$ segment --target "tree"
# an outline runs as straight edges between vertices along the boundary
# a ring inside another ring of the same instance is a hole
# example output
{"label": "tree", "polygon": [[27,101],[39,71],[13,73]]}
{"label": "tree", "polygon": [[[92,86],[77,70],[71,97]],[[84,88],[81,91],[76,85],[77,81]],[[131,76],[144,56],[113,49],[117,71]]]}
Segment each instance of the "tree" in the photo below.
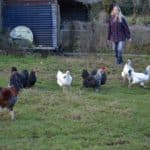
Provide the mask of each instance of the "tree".
{"label": "tree", "polygon": [[149,1],[147,0],[143,0],[142,7],[142,14],[144,18],[144,24],[150,24],[149,18],[148,20],[147,17],[148,19],[147,15],[148,16],[150,12],[148,11],[150,10],[149,7]]}
{"label": "tree", "polygon": [[133,6],[133,13],[132,24],[136,24],[137,16],[137,1],[136,0],[132,0]]}

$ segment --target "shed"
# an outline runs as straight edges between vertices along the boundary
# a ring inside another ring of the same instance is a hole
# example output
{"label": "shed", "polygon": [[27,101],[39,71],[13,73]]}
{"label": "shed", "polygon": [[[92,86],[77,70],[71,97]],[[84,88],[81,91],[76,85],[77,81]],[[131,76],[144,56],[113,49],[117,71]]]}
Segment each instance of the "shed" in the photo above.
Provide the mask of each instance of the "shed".
{"label": "shed", "polygon": [[[82,22],[88,22],[90,21],[90,17],[91,5],[94,4],[101,2],[101,0],[3,0],[3,28],[7,30],[11,30],[15,27],[21,25],[23,25],[28,27],[32,30],[34,37],[34,44],[38,47],[42,48],[43,49],[57,49],[61,45],[60,42],[65,36],[66,30],[64,31],[62,26],[67,22],[81,21]],[[73,29],[69,27],[66,32]]]}
{"label": "shed", "polygon": [[48,49],[57,49],[58,47],[58,34],[59,30],[58,25],[58,9],[57,0],[4,0],[3,7],[3,28],[8,30],[12,30],[13,28],[17,26],[22,25],[29,27],[33,33],[34,37],[34,44],[38,47],[45,47]]}

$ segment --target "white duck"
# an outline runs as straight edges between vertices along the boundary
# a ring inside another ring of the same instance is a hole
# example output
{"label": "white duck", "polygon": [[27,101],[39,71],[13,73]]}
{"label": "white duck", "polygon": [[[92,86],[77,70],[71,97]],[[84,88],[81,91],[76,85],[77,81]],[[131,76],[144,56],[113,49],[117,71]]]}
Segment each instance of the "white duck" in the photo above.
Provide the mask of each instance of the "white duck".
{"label": "white duck", "polygon": [[72,83],[72,79],[73,80],[71,75],[70,72],[71,71],[66,71],[66,73],[64,73],[60,71],[58,71],[57,74],[57,84],[61,87],[70,87]]}
{"label": "white duck", "polygon": [[129,86],[131,86],[135,84],[141,84],[139,85],[144,87],[146,82],[150,82],[150,65],[146,67],[145,73],[140,73],[132,71],[134,70],[129,70],[129,76],[131,79],[131,83],[130,81]]}
{"label": "white duck", "polygon": [[134,68],[132,66],[132,62],[129,58],[127,62],[125,65],[121,74],[122,77],[125,84],[125,82],[127,79],[130,83],[131,78],[129,76],[129,70],[135,71],[134,70]]}

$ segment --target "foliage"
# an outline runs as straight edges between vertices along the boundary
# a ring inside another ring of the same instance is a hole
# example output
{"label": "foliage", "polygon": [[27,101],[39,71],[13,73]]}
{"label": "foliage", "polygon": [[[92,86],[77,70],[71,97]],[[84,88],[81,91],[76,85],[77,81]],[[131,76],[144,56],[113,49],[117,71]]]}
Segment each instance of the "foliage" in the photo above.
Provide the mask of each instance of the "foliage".
{"label": "foliage", "polygon": [[115,3],[115,0],[106,0],[102,1],[102,3],[103,7],[107,13],[110,13],[110,6]]}
{"label": "foliage", "polygon": [[148,13],[149,7],[148,0],[143,0],[141,4],[139,5],[136,0],[104,0],[103,2],[103,6],[107,13],[108,11],[109,13],[109,8],[111,4],[115,4],[115,3],[119,4],[123,12],[123,14],[128,15],[130,15],[134,13],[134,8],[137,14],[141,14],[143,11],[148,14],[149,12]]}
{"label": "foliage", "polygon": [[21,40],[17,39],[19,40],[14,40],[9,37],[9,33],[2,31],[0,33],[0,48],[3,53],[10,53],[14,54],[16,53],[17,55],[18,51],[21,55],[21,51],[27,48],[30,48],[34,46],[29,42],[31,41],[25,40]]}
{"label": "foliage", "polygon": [[97,17],[99,17],[99,13],[102,9],[102,3],[97,3],[99,4],[93,4],[91,5],[90,14],[90,18],[91,20],[94,19],[96,20],[100,18]]}

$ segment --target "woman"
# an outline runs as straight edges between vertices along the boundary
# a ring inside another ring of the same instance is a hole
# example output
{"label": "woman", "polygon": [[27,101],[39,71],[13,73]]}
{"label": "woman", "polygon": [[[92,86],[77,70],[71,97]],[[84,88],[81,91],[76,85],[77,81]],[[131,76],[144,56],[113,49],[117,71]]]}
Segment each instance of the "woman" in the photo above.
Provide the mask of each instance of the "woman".
{"label": "woman", "polygon": [[122,14],[120,7],[116,5],[114,5],[111,12],[111,16],[109,20],[108,35],[108,40],[111,41],[112,41],[113,49],[115,51],[116,61],[117,64],[122,64],[123,62],[123,58],[122,56],[125,45],[126,40],[132,41],[131,40],[131,36],[130,31],[124,16]]}

